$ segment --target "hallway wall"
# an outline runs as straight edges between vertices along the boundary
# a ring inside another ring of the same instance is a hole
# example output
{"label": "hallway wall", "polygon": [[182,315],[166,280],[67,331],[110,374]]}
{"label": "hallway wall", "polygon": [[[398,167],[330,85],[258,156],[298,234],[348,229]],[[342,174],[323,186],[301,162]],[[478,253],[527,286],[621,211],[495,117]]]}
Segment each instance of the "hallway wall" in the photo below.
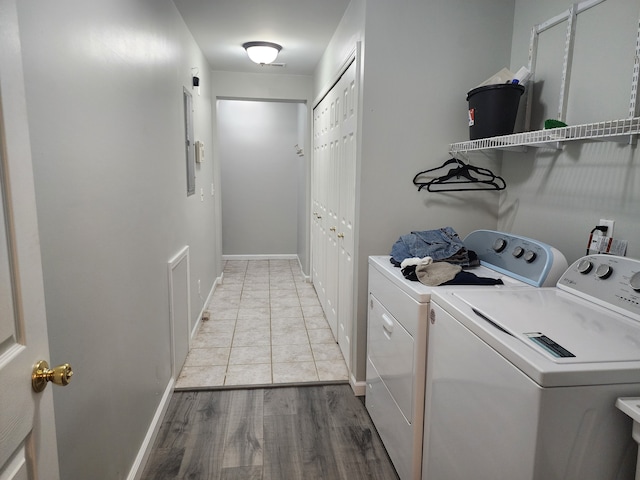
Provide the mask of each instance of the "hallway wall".
{"label": "hallway wall", "polygon": [[293,146],[298,143],[298,103],[289,102],[229,100],[218,99],[216,103],[218,148],[220,153],[222,190],[222,255],[296,255],[298,250],[298,190],[305,190],[305,184],[298,185],[297,165],[302,161],[296,154]]}
{"label": "hallway wall", "polygon": [[[170,384],[171,366],[167,261],[185,245],[189,245],[191,260],[191,313],[196,318],[221,268],[215,257],[215,197],[210,194],[213,171],[210,153],[213,144],[209,68],[171,0],[97,0],[90,2],[71,0],[63,2],[18,2],[35,178],[52,364],[71,363],[75,381],[67,388],[53,390],[62,479],[126,479],[165,391]],[[196,194],[187,198],[184,141],[183,86],[193,94],[195,139],[204,142],[209,160],[196,167]],[[193,67],[198,68],[201,81],[200,95],[190,87]]]}
{"label": "hallway wall", "polygon": [[[266,100],[273,101],[294,101],[306,104],[308,107],[312,102],[312,77],[296,75],[258,73],[262,67],[256,65],[257,73],[244,73],[220,71],[212,71],[212,99]],[[304,275],[309,275],[309,227],[310,198],[309,168],[311,144],[310,128],[307,128],[302,136],[304,141],[300,143],[300,136],[295,142],[302,146],[307,153],[296,163],[297,169],[299,192],[297,200],[298,215],[297,220],[298,232],[297,253]],[[217,134],[217,114],[214,109],[213,122],[214,138],[214,179],[217,191],[221,191],[220,178],[221,179],[219,141]],[[311,113],[307,107],[307,115],[306,124],[311,126]],[[219,239],[218,244],[221,249],[222,241],[222,234],[219,230]],[[221,210],[217,214],[221,218]]]}

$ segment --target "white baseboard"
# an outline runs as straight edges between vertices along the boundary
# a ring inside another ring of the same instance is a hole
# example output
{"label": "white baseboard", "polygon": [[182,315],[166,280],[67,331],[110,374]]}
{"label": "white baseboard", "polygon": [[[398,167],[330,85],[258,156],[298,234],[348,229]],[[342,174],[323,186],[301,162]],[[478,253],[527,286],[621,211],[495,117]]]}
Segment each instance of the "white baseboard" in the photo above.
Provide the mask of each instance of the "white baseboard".
{"label": "white baseboard", "polygon": [[127,480],[139,480],[141,477],[147,462],[149,458],[163,420],[169,405],[170,401],[175,385],[174,379],[170,379],[154,415],[151,423],[132,466],[127,476]]}
{"label": "white baseboard", "polygon": [[190,335],[190,340],[193,340],[197,333],[201,323],[203,314],[210,302],[212,296],[219,281],[221,282],[221,276],[215,279],[211,289],[207,297],[204,302],[201,310],[195,322],[194,327]]}
{"label": "white baseboard", "polygon": [[298,260],[298,264],[300,269],[300,272],[304,279],[306,283],[311,283],[312,279],[310,275],[305,275],[299,256],[295,254],[266,254],[264,255],[222,255],[222,260],[269,260]]}
{"label": "white baseboard", "polygon": [[286,259],[291,260],[299,258],[296,254],[257,254],[255,255],[222,255],[223,260],[282,260]]}
{"label": "white baseboard", "polygon": [[297,257],[301,275],[302,275],[306,283],[311,283],[312,279],[313,278],[309,275],[306,275],[304,272],[303,267],[302,265],[299,257]]}
{"label": "white baseboard", "polygon": [[351,374],[350,377],[350,384],[355,395],[358,396],[364,396],[366,393],[366,381],[356,381],[355,377]]}

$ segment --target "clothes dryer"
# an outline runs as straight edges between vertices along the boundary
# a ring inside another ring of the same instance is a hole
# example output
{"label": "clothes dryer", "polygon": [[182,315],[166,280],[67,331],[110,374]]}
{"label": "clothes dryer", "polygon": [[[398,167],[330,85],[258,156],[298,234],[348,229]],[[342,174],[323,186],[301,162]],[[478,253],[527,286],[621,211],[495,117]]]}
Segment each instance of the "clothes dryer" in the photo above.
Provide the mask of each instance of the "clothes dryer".
{"label": "clothes dryer", "polygon": [[[405,279],[399,268],[392,265],[389,256],[371,256],[369,260],[369,299],[366,380],[367,386],[365,404],[399,475],[402,480],[415,480],[421,478],[424,403],[429,313],[432,293],[439,289],[452,288],[458,290],[475,289],[479,286],[431,287]],[[567,266],[566,259],[558,250],[539,241],[502,232],[487,230],[478,230],[469,234],[463,241],[464,245],[478,255],[481,265],[468,270],[480,277],[500,278],[505,285],[494,288],[531,288],[554,284]]]}

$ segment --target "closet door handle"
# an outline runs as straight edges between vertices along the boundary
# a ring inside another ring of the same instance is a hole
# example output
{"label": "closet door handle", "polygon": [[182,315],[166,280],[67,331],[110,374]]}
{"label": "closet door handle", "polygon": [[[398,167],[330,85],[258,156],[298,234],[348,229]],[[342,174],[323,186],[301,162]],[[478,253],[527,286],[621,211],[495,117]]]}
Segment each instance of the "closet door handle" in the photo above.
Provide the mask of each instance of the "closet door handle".
{"label": "closet door handle", "polygon": [[344,234],[342,233],[340,233],[336,235],[338,236],[336,237],[340,238],[344,238]]}
{"label": "closet door handle", "polygon": [[382,318],[383,322],[382,326],[385,333],[388,338],[390,338],[390,337],[393,332],[394,324],[393,320],[389,318],[386,314],[382,314]]}
{"label": "closet door handle", "polygon": [[329,230],[333,232],[337,231],[336,230],[336,227],[330,227]]}

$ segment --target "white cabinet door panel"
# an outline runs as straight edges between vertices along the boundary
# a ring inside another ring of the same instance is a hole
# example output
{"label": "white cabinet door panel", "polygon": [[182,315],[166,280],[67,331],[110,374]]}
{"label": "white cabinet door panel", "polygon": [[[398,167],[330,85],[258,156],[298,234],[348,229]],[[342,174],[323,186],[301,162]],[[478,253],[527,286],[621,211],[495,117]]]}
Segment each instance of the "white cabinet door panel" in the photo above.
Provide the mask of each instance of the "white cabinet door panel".
{"label": "white cabinet door panel", "polygon": [[348,367],[350,367],[354,308],[354,270],[356,189],[357,99],[356,62],[352,62],[340,79],[314,110],[314,154],[312,170],[312,196],[313,214],[311,235],[312,239],[312,275],[315,287],[329,324],[342,352]]}

